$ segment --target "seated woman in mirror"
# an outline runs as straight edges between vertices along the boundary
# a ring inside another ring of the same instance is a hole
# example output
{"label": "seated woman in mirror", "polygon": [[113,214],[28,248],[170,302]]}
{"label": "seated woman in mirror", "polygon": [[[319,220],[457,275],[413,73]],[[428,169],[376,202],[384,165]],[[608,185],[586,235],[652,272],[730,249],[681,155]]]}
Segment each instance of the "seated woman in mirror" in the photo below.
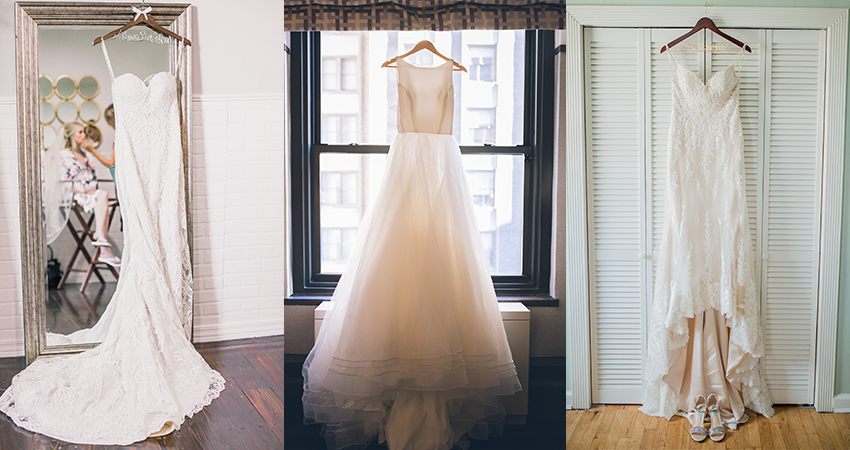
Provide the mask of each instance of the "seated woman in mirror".
{"label": "seated woman in mirror", "polygon": [[94,212],[95,218],[95,230],[92,237],[94,245],[102,248],[98,260],[115,267],[120,266],[121,260],[111,253],[107,239],[109,225],[108,204],[108,195],[106,191],[98,188],[97,176],[94,168],[83,150],[91,152],[94,148],[86,136],[82,124],[71,122],[63,125],[63,136],[65,148],[59,152],[64,170],[66,180],[73,180],[74,200],[79,205],[87,212]]}

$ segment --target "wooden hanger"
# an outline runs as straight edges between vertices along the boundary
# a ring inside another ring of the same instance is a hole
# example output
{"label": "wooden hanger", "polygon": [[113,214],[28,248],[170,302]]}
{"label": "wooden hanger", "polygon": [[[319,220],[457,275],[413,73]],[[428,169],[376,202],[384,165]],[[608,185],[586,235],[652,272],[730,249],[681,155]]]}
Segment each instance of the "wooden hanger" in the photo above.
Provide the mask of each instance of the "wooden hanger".
{"label": "wooden hanger", "polygon": [[380,66],[383,68],[398,68],[397,64],[393,66],[391,64],[395,63],[399,60],[418,52],[422,50],[427,50],[433,53],[437,56],[447,61],[452,61],[453,65],[453,71],[460,71],[468,73],[467,69],[463,66],[447,57],[439,53],[431,42],[427,40],[422,40],[410,51],[402,55],[393,58],[385,62]]}
{"label": "wooden hanger", "polygon": [[747,45],[736,39],[726,34],[719,30],[714,22],[709,17],[702,17],[690,31],[678,38],[670,42],[661,49],[660,53],[664,53],[668,49],[678,44],[702,29],[708,29],[736,45],[743,48],[748,52],[752,52],[751,48]]}
{"label": "wooden hanger", "polygon": [[118,29],[112,31],[103,36],[99,37],[94,40],[92,46],[101,42],[109,39],[137,25],[142,24],[159,33],[191,46],[191,41],[159,25],[149,14],[152,8],[149,6],[145,6],[143,1],[141,8],[132,7],[134,13],[136,13],[134,20]]}

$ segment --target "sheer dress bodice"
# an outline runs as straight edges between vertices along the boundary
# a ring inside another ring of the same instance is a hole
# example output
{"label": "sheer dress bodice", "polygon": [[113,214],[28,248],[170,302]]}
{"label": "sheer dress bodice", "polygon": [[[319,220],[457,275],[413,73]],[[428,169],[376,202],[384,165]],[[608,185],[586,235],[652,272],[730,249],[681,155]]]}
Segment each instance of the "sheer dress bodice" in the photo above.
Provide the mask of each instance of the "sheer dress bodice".
{"label": "sheer dress bodice", "polygon": [[452,135],[452,128],[454,101],[454,94],[452,82],[452,60],[433,68],[422,68],[414,66],[402,60],[398,60],[398,132],[441,134]]}

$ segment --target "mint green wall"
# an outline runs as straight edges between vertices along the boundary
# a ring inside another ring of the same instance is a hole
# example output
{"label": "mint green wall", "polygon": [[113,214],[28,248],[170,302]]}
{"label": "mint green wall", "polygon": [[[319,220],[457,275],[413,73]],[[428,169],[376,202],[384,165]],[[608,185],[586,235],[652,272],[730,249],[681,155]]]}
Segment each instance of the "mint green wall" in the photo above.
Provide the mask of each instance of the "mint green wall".
{"label": "mint green wall", "polygon": [[[839,285],[838,329],[835,390],[835,394],[850,393],[850,185],[847,181],[850,173],[850,154],[848,154],[846,141],[850,134],[850,113],[848,113],[845,129],[845,181],[843,190],[842,235],[840,263],[841,267]],[[711,0],[708,7],[709,17],[712,7],[725,6],[758,7],[797,7],[820,8],[850,8],[850,0]],[[636,6],[644,5],[659,6],[704,6],[705,0],[653,0],[585,1],[566,0],[567,5],[587,5],[585,4]],[[850,105],[850,89],[847,89],[848,99],[847,104]],[[567,359],[567,371],[570,372],[570,361]],[[571,384],[568,378],[567,391],[571,390]]]}

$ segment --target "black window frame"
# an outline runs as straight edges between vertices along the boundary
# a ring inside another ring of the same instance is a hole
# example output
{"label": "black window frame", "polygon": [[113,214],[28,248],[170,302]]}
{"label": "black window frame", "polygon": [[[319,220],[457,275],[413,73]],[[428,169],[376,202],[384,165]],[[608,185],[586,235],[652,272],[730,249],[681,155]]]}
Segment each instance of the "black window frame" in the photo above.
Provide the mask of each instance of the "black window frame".
{"label": "black window frame", "polygon": [[[559,301],[549,295],[549,283],[551,275],[552,195],[555,144],[554,139],[555,36],[553,30],[525,30],[523,117],[523,144],[514,146],[481,145],[460,147],[463,154],[524,154],[523,219],[522,275],[492,275],[493,281],[499,301],[521,302],[528,306],[557,306]],[[390,145],[338,145],[321,143],[321,99],[322,85],[321,72],[320,31],[290,32],[291,189],[292,219],[292,269],[293,293],[284,300],[287,305],[300,304],[315,305],[331,297],[341,275],[320,272],[321,257],[319,209],[319,154],[324,153],[387,153]]]}

